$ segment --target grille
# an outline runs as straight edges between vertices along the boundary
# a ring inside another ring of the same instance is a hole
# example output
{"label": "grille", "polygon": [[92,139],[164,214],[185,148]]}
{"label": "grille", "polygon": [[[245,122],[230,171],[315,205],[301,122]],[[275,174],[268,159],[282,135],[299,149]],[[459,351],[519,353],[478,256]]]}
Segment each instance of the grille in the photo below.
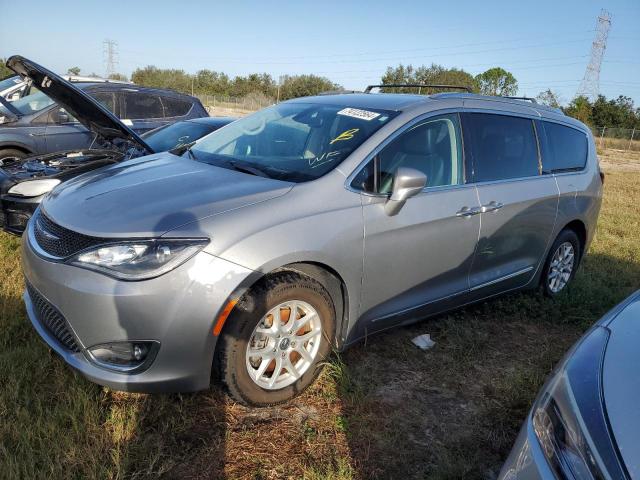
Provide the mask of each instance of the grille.
{"label": "grille", "polygon": [[26,286],[33,305],[37,319],[65,348],[73,352],[80,352],[80,349],[70,328],[66,320],[60,312],[52,305],[33,287],[28,282]]}
{"label": "grille", "polygon": [[35,239],[40,248],[48,254],[60,258],[65,258],[85,249],[105,242],[105,239],[89,236],[74,232],[56,224],[39,210],[35,213],[34,224],[34,231]]}

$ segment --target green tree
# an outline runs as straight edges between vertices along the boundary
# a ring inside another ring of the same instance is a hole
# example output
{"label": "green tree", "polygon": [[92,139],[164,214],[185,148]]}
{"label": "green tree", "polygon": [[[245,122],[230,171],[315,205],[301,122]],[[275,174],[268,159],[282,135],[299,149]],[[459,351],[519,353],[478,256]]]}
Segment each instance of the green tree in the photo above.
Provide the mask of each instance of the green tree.
{"label": "green tree", "polygon": [[231,95],[242,97],[254,93],[261,93],[268,96],[273,96],[276,89],[276,84],[271,75],[264,73],[263,74],[255,73],[247,75],[246,77],[235,77],[231,83]]}
{"label": "green tree", "polygon": [[10,69],[6,66],[6,61],[8,60],[4,58],[0,58],[0,79],[3,79],[7,77],[15,75],[15,73]]}
{"label": "green tree", "polygon": [[194,92],[198,94],[219,95],[230,95],[231,87],[229,76],[223,73],[204,69],[199,71],[195,74],[194,83]]}
{"label": "green tree", "polygon": [[478,84],[480,93],[484,95],[503,96],[512,96],[516,95],[518,88],[518,83],[515,77],[509,72],[499,67],[494,67],[476,76],[475,79]]}
{"label": "green tree", "polygon": [[537,95],[536,100],[541,104],[549,106],[555,108],[560,108],[559,96],[554,92],[550,89],[541,92]]}
{"label": "green tree", "polygon": [[307,75],[283,76],[280,88],[280,99],[283,100],[312,95],[316,95],[322,92],[329,91],[342,90],[342,87],[326,78],[311,74]]}
{"label": "green tree", "polygon": [[67,71],[68,75],[73,75],[77,76],[80,75],[81,69],[80,67],[75,66],[70,68]]}
{"label": "green tree", "polygon": [[151,87],[171,89],[180,92],[190,94],[192,85],[192,76],[179,69],[160,69],[154,66],[148,66],[143,68],[139,68],[134,71],[131,76],[131,80],[138,85]]}
{"label": "green tree", "polygon": [[592,106],[588,98],[584,96],[578,96],[573,99],[567,107],[563,109],[565,114],[575,118],[582,122],[586,124],[592,124]]}
{"label": "green tree", "polygon": [[[478,92],[478,86],[473,76],[464,70],[455,68],[447,68],[440,65],[434,64],[430,66],[422,66],[415,68],[411,65],[405,66],[401,64],[396,67],[388,67],[385,73],[381,79],[381,84],[428,84],[443,85],[462,86],[470,88],[474,92]],[[394,89],[388,88],[382,88],[383,92],[416,93],[416,88],[398,88]],[[436,93],[436,89],[419,89],[420,93],[429,94]]]}
{"label": "green tree", "polygon": [[118,73],[113,73],[108,76],[108,79],[122,81],[128,81],[128,77],[126,75]]}

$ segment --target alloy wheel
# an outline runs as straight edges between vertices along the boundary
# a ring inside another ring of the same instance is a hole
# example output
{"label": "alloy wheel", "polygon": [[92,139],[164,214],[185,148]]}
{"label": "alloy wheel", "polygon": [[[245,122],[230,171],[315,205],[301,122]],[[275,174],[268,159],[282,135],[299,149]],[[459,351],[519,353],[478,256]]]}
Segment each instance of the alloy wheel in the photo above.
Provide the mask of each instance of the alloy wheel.
{"label": "alloy wheel", "polygon": [[549,266],[547,277],[547,282],[549,290],[553,293],[559,293],[567,284],[572,274],[575,263],[575,251],[571,242],[563,242],[554,253]]}
{"label": "alloy wheel", "polygon": [[251,379],[260,387],[269,390],[281,389],[292,384],[305,374],[314,363],[318,353],[321,341],[322,329],[320,318],[316,310],[308,303],[298,300],[291,300],[279,304],[264,315],[253,331],[246,352],[246,366]]}

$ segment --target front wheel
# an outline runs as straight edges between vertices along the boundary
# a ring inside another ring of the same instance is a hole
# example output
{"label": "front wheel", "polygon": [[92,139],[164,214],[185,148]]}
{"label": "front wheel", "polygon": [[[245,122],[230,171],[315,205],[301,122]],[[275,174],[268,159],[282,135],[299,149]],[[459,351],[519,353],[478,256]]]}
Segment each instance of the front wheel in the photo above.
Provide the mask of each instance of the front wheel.
{"label": "front wheel", "polygon": [[581,257],[581,244],[578,237],[574,231],[570,230],[563,230],[558,236],[551,248],[548,257],[546,261],[541,280],[544,293],[548,296],[553,297],[562,292],[574,277]]}
{"label": "front wheel", "polygon": [[265,406],[286,402],[306,389],[315,379],[321,370],[321,361],[330,353],[335,331],[335,308],[329,295],[319,283],[309,277],[293,273],[283,272],[262,281],[240,300],[229,318],[222,338],[217,360],[222,378],[232,397],[242,403],[253,406]]}

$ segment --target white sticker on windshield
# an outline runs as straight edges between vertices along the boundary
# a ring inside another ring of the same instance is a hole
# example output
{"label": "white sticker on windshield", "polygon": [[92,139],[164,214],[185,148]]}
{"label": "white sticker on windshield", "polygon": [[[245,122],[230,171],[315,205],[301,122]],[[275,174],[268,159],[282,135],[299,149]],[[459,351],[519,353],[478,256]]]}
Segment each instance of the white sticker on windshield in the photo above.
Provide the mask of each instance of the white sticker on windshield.
{"label": "white sticker on windshield", "polygon": [[368,121],[372,120],[380,116],[380,114],[375,112],[368,111],[354,108],[345,108],[336,113],[339,115],[343,115]]}
{"label": "white sticker on windshield", "polygon": [[127,126],[133,126],[133,124],[132,120],[128,119],[121,119],[122,123],[126,125]]}

